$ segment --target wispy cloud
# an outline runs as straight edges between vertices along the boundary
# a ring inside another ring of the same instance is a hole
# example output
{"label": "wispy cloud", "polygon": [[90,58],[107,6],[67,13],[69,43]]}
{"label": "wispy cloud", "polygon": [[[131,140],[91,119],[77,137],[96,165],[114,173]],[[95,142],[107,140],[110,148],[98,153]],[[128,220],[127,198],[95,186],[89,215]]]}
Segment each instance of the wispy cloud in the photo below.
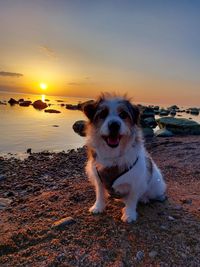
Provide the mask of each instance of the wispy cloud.
{"label": "wispy cloud", "polygon": [[57,56],[54,50],[52,50],[52,49],[45,45],[43,45],[39,46],[40,53],[41,52],[45,54],[45,55],[51,58],[56,59],[57,59]]}
{"label": "wispy cloud", "polygon": [[17,77],[18,78],[23,76],[23,74],[19,73],[10,72],[4,71],[0,71],[0,76],[7,77]]}
{"label": "wispy cloud", "polygon": [[83,84],[84,83],[73,82],[69,82],[68,85],[74,86],[78,86]]}

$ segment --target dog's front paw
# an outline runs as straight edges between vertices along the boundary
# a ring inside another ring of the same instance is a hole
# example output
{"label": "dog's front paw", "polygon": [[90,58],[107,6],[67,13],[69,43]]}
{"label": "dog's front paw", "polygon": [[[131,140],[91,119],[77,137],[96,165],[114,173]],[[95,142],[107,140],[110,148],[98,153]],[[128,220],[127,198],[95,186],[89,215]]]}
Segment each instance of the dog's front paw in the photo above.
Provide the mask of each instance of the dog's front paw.
{"label": "dog's front paw", "polygon": [[133,222],[137,220],[137,212],[132,210],[127,210],[125,207],[122,211],[122,215],[121,219],[123,222],[127,222],[129,223]]}
{"label": "dog's front paw", "polygon": [[89,212],[95,214],[102,213],[104,210],[105,206],[104,205],[100,205],[95,203],[89,210]]}

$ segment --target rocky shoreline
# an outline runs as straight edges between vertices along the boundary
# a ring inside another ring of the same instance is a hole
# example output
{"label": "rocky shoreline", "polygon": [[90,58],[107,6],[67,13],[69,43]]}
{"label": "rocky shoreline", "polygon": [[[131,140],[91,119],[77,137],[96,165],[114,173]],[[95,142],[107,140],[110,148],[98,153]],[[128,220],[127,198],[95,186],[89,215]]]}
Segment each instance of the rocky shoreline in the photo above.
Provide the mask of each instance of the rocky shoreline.
{"label": "rocky shoreline", "polygon": [[85,148],[57,153],[44,152],[31,154],[28,158],[23,161],[13,158],[8,159],[0,158],[0,266],[118,266],[200,266],[200,242],[200,174],[199,170],[200,154],[200,136],[177,136],[168,138],[161,138],[155,137],[146,140],[146,147],[157,163],[164,175],[168,186],[168,200],[164,203],[151,203],[147,205],[139,205],[138,209],[139,217],[137,222],[132,224],[125,224],[120,221],[122,204],[110,199],[105,214],[94,216],[89,214],[88,210],[95,198],[94,191],[87,179],[84,170],[86,159],[86,153]]}

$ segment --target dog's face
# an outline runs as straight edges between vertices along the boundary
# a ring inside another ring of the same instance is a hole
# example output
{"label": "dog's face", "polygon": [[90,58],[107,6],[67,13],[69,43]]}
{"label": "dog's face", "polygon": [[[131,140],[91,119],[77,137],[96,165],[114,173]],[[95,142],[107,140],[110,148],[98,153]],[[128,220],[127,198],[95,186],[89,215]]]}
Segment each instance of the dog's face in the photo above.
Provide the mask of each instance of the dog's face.
{"label": "dog's face", "polygon": [[84,107],[84,112],[89,120],[89,124],[95,134],[95,138],[98,142],[102,143],[103,142],[105,146],[109,147],[113,149],[118,147],[123,146],[128,142],[133,135],[135,126],[138,124],[139,116],[139,109],[135,106],[130,103],[127,99],[118,97],[108,97],[102,96],[97,101],[92,104],[89,104]]}

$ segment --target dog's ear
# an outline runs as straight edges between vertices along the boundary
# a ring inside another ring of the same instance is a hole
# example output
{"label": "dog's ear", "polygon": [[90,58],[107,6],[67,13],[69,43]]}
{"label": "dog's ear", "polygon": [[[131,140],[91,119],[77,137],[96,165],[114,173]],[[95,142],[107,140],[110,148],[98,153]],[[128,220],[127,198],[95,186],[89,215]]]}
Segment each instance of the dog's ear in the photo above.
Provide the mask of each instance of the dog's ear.
{"label": "dog's ear", "polygon": [[128,100],[127,103],[126,102],[129,111],[131,115],[133,123],[137,125],[139,125],[140,117],[140,111],[137,105],[131,104]]}
{"label": "dog's ear", "polygon": [[90,121],[92,121],[95,115],[97,106],[95,102],[93,103],[89,103],[85,105],[84,104],[83,111],[84,113]]}

